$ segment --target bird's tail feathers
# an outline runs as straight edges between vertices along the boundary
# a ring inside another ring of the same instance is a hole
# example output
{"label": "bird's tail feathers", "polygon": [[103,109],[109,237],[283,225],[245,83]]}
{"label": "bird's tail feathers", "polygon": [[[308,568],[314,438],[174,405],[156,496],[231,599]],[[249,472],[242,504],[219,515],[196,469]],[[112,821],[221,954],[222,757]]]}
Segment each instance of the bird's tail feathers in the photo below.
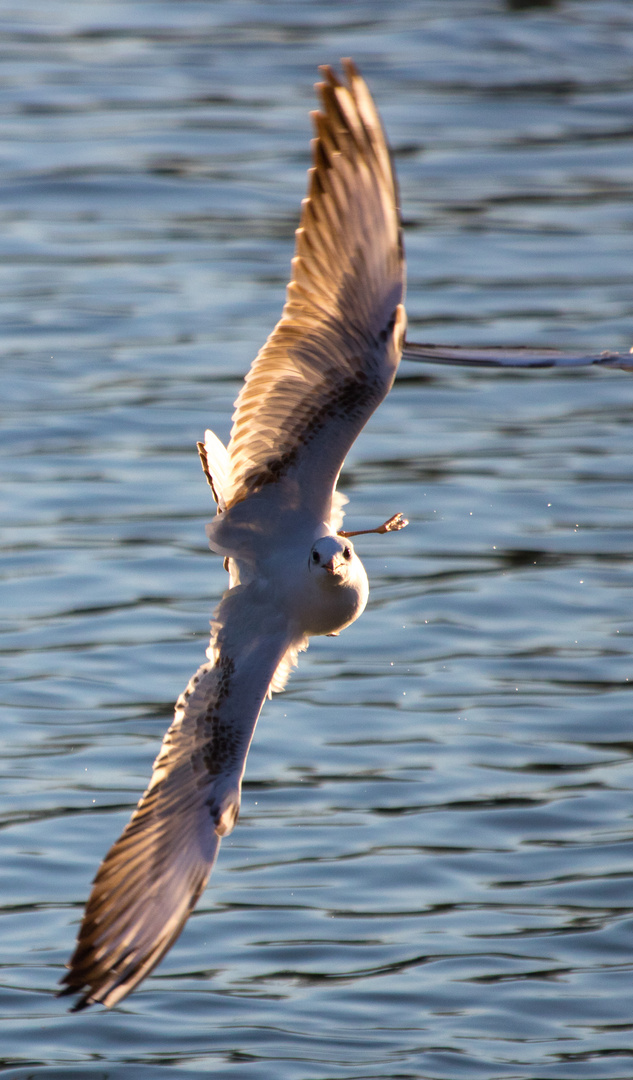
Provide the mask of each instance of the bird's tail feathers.
{"label": "bird's tail feathers", "polygon": [[226,503],[224,493],[227,486],[230,467],[230,460],[226,447],[211,430],[206,429],[204,443],[198,441],[197,445],[203,470],[211,488],[220,513],[226,509]]}

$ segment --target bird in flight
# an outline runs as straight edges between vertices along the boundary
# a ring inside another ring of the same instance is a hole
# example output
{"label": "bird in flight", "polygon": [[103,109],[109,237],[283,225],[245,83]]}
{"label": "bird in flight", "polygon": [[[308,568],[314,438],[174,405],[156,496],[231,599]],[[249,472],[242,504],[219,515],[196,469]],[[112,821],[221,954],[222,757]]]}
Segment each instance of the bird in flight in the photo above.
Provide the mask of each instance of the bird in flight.
{"label": "bird in flight", "polygon": [[[111,1007],[123,999],[150,973],[174,943],[207,883],[222,839],[237,822],[247,754],[263,702],[269,693],[282,690],[299,654],[313,635],[337,635],[363,613],[369,593],[366,573],[342,524],[345,499],[335,488],[346,453],[392,385],[401,356],[414,361],[489,367],[538,368],[592,365],[632,369],[632,354],[571,352],[549,349],[425,345],[405,342],[405,270],[396,180],[382,125],[367,87],[351,60],[345,60],[343,82],[326,66],[317,87],[322,109],[313,114],[315,129],[308,195],[303,204],[283,315],[251,366],[237,400],[228,448],[210,430],[197,447],[217,504],[216,518],[206,527],[211,549],[223,556],[231,578],[214,615],[207,657],[179,698],[147,788],[126,828],[107,854],[95,878],[61,994],[80,994],[75,1011],[98,1002]],[[386,533],[404,528],[407,520],[399,513],[371,532]]]}
{"label": "bird in flight", "polygon": [[[283,315],[252,365],[237,399],[228,448],[209,431],[198,449],[217,504],[217,514],[207,529],[210,547],[224,557],[231,581],[214,613],[208,657],[179,698],[147,788],[124,831],[108,852],[95,878],[61,994],[80,994],[75,1010],[97,1003],[115,1006],[145,978],[174,943],[207,883],[223,836],[231,832],[237,820],[247,754],[263,702],[269,693],[282,690],[299,654],[313,635],[337,635],[363,612],[369,595],[366,572],[342,523],[345,499],[335,488],[346,453],[393,383],[405,338],[404,282],[405,272],[396,181],[381,122],[365,83],[350,60],[344,62],[344,83],[326,66],[318,90],[322,110],[312,114],[316,131],[307,197],[304,201]],[[372,532],[392,532],[408,524],[398,513]]]}

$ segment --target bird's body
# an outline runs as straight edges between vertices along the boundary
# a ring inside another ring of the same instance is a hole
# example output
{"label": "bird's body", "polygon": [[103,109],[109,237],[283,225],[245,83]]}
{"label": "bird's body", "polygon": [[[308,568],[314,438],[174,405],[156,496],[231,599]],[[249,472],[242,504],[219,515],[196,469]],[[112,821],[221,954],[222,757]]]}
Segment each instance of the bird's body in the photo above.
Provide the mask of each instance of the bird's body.
{"label": "bird's body", "polygon": [[[225,448],[210,431],[198,448],[219,509],[207,530],[211,549],[224,556],[231,583],[214,614],[208,657],[179,698],[148,787],[130,821],[99,867],[62,993],[82,993],[76,1009],[97,1002],[110,1006],[121,1000],[151,971],[175,940],[207,882],[222,837],[232,830],[238,815],[246,757],[263,702],[271,691],[282,690],[298,655],[315,635],[336,635],[361,615],[368,598],[367,576],[347,534],[340,531],[344,499],[335,489],[345,454],[393,382],[405,339],[404,266],[395,178],[380,122],[368,90],[351,61],[345,62],[347,83],[343,85],[328,67],[319,88],[323,111],[314,115],[316,131],[308,197],[304,200],[291,279],[281,320],[254,361],[237,401],[229,447]],[[407,523],[397,515],[377,531],[397,529]]]}
{"label": "bird's body", "polygon": [[[242,778],[254,729],[266,695],[283,688],[298,655],[314,635],[336,635],[363,612],[369,591],[365,571],[341,525],[345,500],[335,489],[346,452],[391,387],[402,352],[411,360],[499,367],[602,366],[631,368],[630,353],[581,354],[553,349],[469,348],[405,343],[404,264],[396,183],[383,131],[368,89],[349,60],[343,85],[328,67],[318,88],[323,111],[314,114],[313,168],[296,238],[296,251],[282,317],[252,365],[238,399],[228,448],[209,431],[198,449],[219,510],[207,530],[211,548],[224,557],[230,585],[215,611],[207,662],[200,667],[177,702],[173,722],[164,739],[148,787],[124,832],[107,854],[96,876],[62,993],[80,993],[77,1009],[98,1002],[111,1006],[123,999],[152,970],[176,939],[207,882],[222,838],[233,829],[239,812]],[[398,514],[372,532],[399,530],[407,522]]]}

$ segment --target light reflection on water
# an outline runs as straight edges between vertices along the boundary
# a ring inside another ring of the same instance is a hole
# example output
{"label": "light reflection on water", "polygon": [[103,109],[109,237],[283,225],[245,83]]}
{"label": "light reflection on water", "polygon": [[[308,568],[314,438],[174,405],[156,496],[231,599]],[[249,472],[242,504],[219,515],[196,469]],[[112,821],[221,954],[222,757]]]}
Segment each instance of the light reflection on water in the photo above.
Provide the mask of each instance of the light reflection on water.
{"label": "light reflection on water", "polygon": [[6,15],[2,182],[3,462],[3,558],[2,1004],[9,1023],[0,1039],[6,1077],[169,1077],[183,1074],[262,1077],[610,1078],[630,1073],[631,1037],[631,462],[629,426],[633,384],[624,373],[513,375],[407,368],[347,461],[343,483],[358,528],[403,509],[413,524],[400,536],[362,540],[373,593],[366,616],[338,640],[313,643],[285,694],[266,706],[249,760],[240,826],[223,848],[211,885],[181,940],[148,984],[114,1013],[69,1017],[53,994],[96,866],[142,791],[176,696],[203,656],[210,610],[224,583],[222,568],[207,552],[202,525],[212,510],[194,452],[206,425],[225,435],[240,379],[280,311],[305,171],[315,65],[352,53],[371,82],[395,149],[406,226],[412,339],[629,347],[631,307],[630,91],[633,17],[623,1],[518,13],[473,0],[387,6],[219,4],[57,6]]}

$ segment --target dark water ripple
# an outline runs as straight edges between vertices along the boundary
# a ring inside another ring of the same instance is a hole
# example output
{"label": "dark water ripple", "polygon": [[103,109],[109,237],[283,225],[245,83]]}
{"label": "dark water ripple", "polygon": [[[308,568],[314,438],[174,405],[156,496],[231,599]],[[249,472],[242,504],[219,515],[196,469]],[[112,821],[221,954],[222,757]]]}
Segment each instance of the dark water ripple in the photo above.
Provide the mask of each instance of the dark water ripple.
{"label": "dark water ripple", "polygon": [[0,697],[3,705],[0,816],[1,1074],[9,1080],[172,1080],[185,1076],[293,1080],[628,1080],[633,1071],[631,758],[632,381],[622,372],[519,375],[407,369],[347,461],[343,484],[357,528],[402,508],[413,524],[398,538],[365,537],[362,553],[373,585],[369,611],[341,640],[313,643],[285,694],[267,704],[249,761],[240,826],[225,844],[210,887],[181,940],[147,985],[115,1012],[70,1016],[53,996],[96,865],[137,801],[177,695],[203,655],[210,611],[225,581],[206,548],[202,524],[212,512],[193,449],[206,425],[225,435],[241,377],[280,311],[308,158],[308,113],[317,64],[353,54],[370,80],[389,131],[401,180],[413,339],[629,348],[633,305],[633,12],[626,0],[533,4],[476,0],[333,3],[39,3],[0,11],[0,300],[3,407],[0,413],[3,543],[0,555]]}

